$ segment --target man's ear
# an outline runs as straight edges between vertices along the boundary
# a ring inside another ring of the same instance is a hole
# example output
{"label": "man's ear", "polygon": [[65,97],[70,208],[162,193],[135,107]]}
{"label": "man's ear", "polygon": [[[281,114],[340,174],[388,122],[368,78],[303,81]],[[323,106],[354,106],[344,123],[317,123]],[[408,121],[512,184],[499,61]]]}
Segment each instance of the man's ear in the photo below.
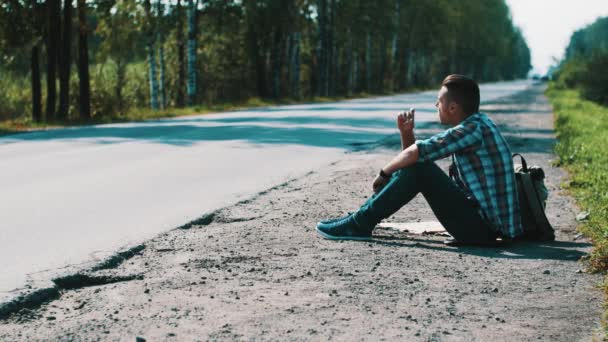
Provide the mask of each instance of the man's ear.
{"label": "man's ear", "polygon": [[457,112],[459,108],[459,104],[454,101],[452,101],[449,103],[448,110],[449,114],[452,116],[457,113]]}

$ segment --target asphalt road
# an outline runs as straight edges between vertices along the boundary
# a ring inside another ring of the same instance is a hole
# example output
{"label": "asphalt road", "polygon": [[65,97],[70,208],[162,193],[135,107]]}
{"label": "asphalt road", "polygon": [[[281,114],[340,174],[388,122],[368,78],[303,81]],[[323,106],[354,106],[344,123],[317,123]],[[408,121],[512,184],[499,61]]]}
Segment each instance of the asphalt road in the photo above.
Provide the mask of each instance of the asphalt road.
{"label": "asphalt road", "polygon": [[[101,125],[27,133],[0,138],[0,270],[0,301],[11,297],[29,282],[46,278],[69,267],[81,265],[103,258],[119,248],[133,244],[184,224],[216,209],[249,197],[270,187],[324,166],[337,159],[346,152],[359,149],[395,132],[395,112],[412,107],[417,109],[416,124],[422,128],[436,121],[435,101],[436,91],[421,93],[327,103],[274,107],[128,124]],[[488,101],[523,90],[529,85],[528,80],[481,85],[482,101]]]}

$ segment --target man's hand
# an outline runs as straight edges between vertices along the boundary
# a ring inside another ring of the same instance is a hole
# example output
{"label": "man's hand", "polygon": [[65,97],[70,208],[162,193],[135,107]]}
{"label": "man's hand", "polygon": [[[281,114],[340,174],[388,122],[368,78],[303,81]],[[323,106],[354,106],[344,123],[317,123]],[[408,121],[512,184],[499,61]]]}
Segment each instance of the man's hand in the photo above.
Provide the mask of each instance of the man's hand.
{"label": "man's hand", "polygon": [[373,182],[373,189],[374,193],[377,193],[388,183],[389,179],[390,178],[386,178],[379,175],[377,175]]}
{"label": "man's hand", "polygon": [[400,137],[403,150],[414,144],[415,140],[414,131],[414,117],[415,109],[412,108],[408,111],[404,112],[398,114],[397,119],[397,126],[400,132]]}
{"label": "man's hand", "polygon": [[414,125],[414,119],[415,109],[412,108],[408,111],[402,112],[398,114],[397,119],[397,127],[401,133],[407,133],[405,134],[413,133]]}

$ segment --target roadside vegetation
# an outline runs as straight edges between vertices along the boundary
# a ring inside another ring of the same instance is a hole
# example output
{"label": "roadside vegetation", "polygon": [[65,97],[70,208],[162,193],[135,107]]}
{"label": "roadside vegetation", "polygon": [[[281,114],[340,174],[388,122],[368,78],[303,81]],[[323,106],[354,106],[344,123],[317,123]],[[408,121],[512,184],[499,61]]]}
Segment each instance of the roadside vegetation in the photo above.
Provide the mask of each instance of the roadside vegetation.
{"label": "roadside vegetation", "polygon": [[[570,174],[570,180],[567,186],[575,198],[582,211],[578,218],[581,222],[579,230],[593,241],[594,248],[589,259],[590,271],[606,273],[608,269],[608,154],[606,150],[608,146],[608,17],[599,19],[594,23],[574,33],[567,49],[565,58],[555,74],[554,80],[546,92],[553,106],[556,117],[555,123],[558,140],[556,151],[559,157],[558,163],[566,168]],[[608,304],[604,318],[604,329],[608,333]],[[608,277],[604,282],[604,289],[608,301]]]}

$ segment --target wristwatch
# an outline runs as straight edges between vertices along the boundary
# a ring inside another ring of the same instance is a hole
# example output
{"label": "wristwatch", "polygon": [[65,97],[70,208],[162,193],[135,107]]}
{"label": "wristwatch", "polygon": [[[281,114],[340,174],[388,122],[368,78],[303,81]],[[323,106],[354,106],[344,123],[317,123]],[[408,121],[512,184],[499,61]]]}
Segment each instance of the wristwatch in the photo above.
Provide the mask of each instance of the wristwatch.
{"label": "wristwatch", "polygon": [[390,176],[386,174],[383,170],[384,169],[380,169],[379,174],[379,176],[383,178],[388,179],[390,178]]}

